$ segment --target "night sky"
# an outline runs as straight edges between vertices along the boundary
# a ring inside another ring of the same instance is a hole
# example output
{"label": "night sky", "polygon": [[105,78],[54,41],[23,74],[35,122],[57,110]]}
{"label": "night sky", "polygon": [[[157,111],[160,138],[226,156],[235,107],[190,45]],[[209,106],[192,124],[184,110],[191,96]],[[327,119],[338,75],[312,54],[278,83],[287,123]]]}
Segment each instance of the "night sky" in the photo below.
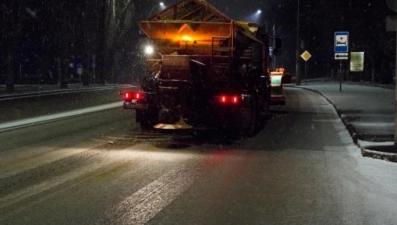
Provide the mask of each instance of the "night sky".
{"label": "night sky", "polygon": [[[301,47],[300,52],[307,50],[312,54],[312,58],[307,62],[309,76],[315,77],[324,75],[337,66],[334,59],[333,40],[335,31],[349,31],[350,37],[349,47],[351,51],[364,51],[367,64],[374,65],[381,69],[394,66],[395,46],[395,33],[385,31],[385,18],[389,15],[396,14],[389,10],[385,0],[300,0],[299,30]],[[101,12],[90,11],[89,4],[95,0],[79,1],[64,1],[62,10],[56,7],[57,2],[36,0],[26,2],[35,13],[33,17],[25,15],[25,21],[23,25],[23,41],[20,45],[21,58],[33,58],[25,55],[28,54],[42,60],[45,66],[46,57],[56,57],[66,50],[71,55],[87,46],[82,40],[100,41],[99,36],[94,34],[98,31],[97,27],[101,25]],[[276,36],[282,38],[282,48],[279,54],[277,62],[279,67],[284,67],[288,70],[294,72],[295,68],[295,59],[297,24],[297,16],[298,0],[207,0],[220,11],[235,20],[250,20],[264,25],[275,26]],[[136,10],[133,20],[136,25],[131,31],[131,38],[134,34],[138,35],[138,22],[148,17],[150,12],[155,13],[160,10],[159,0],[135,0]],[[30,64],[35,71],[40,63],[26,63],[26,69]],[[77,31],[72,35],[65,35],[65,30],[72,29]],[[162,0],[167,5],[175,4],[176,0]],[[258,9],[262,10],[260,17],[253,17]],[[61,23],[67,18],[68,23]],[[73,43],[66,46],[62,43]],[[303,66],[304,61],[299,59]],[[89,51],[97,49],[94,45],[93,49]]]}

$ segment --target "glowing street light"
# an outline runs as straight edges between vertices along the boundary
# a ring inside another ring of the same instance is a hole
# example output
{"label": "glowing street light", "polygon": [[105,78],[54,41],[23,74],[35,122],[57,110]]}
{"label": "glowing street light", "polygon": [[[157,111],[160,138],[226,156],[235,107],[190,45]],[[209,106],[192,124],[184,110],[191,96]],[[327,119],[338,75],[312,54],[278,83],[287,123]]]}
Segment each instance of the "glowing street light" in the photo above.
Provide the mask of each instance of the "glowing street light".
{"label": "glowing street light", "polygon": [[146,45],[144,51],[146,55],[152,55],[154,52],[154,47],[151,45]]}
{"label": "glowing street light", "polygon": [[260,18],[262,13],[262,11],[263,10],[259,9],[250,14],[247,18],[249,21],[256,22],[260,22]]}
{"label": "glowing street light", "polygon": [[160,7],[161,11],[162,10],[166,8],[166,4],[165,6],[164,2],[159,2],[159,4],[154,6],[150,11],[149,16],[151,16],[153,11],[156,7]]}

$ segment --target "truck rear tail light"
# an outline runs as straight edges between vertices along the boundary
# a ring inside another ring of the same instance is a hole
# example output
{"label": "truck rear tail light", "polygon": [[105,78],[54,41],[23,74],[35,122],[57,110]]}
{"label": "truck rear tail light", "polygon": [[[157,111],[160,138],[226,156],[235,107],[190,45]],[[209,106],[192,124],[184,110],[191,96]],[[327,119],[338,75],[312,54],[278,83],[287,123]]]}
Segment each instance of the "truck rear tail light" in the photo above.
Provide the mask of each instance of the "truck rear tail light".
{"label": "truck rear tail light", "polygon": [[237,96],[233,96],[232,99],[232,103],[234,104],[238,104],[239,102],[239,97]]}
{"label": "truck rear tail light", "polygon": [[240,103],[240,101],[241,97],[236,95],[235,96],[221,95],[220,96],[216,96],[216,102],[218,102],[222,104],[231,104],[236,105]]}
{"label": "truck rear tail light", "polygon": [[144,99],[145,95],[143,92],[127,92],[123,93],[124,102],[125,101],[138,100]]}
{"label": "truck rear tail light", "polygon": [[127,100],[126,101],[131,99],[131,94],[129,93],[124,93],[123,98],[125,99],[123,100]]}
{"label": "truck rear tail light", "polygon": [[141,93],[138,92],[133,94],[134,95],[133,98],[134,99],[138,100],[143,98],[143,95]]}
{"label": "truck rear tail light", "polygon": [[220,98],[222,103],[226,103],[227,101],[227,96],[221,96],[221,98]]}

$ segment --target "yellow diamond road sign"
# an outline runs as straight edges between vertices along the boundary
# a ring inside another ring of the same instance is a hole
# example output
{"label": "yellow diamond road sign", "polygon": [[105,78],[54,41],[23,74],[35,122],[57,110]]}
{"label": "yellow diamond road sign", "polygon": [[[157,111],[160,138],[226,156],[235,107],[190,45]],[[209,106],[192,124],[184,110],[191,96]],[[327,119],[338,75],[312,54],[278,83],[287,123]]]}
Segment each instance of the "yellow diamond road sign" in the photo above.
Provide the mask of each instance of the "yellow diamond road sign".
{"label": "yellow diamond road sign", "polygon": [[301,58],[305,60],[306,61],[307,61],[311,58],[311,54],[307,51],[305,51],[301,56]]}

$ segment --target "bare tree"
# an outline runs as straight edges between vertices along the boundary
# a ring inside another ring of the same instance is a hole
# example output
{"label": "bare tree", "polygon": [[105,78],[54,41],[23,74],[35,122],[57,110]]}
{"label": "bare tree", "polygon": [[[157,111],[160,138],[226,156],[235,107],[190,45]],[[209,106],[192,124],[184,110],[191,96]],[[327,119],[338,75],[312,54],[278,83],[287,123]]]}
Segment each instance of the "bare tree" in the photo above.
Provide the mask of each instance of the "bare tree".
{"label": "bare tree", "polygon": [[0,23],[2,28],[1,42],[3,43],[2,49],[6,50],[4,55],[5,61],[5,70],[7,75],[6,88],[7,92],[13,92],[15,88],[15,68],[14,70],[16,54],[17,54],[16,48],[21,38],[21,22],[23,14],[24,14],[23,1],[12,0],[3,2],[0,6],[1,11],[4,12]]}
{"label": "bare tree", "polygon": [[105,44],[105,71],[107,72],[109,81],[115,82],[117,78],[116,75],[118,56],[123,52],[126,39],[128,39],[128,36],[133,25],[133,19],[135,7],[133,0],[106,0],[105,11]]}
{"label": "bare tree", "polygon": [[[91,66],[91,72],[96,65],[96,74],[99,82],[104,81],[116,81],[117,71],[120,67],[120,59],[125,59],[124,55],[132,48],[130,34],[134,24],[135,0],[89,0],[75,3],[61,0],[37,2],[31,2],[24,0],[10,0],[0,2],[0,10],[4,13],[0,14],[0,26],[2,30],[0,34],[0,46],[3,50],[0,54],[1,68],[7,75],[7,91],[14,91],[18,61],[25,54],[26,47],[20,43],[27,43],[22,37],[39,37],[40,43],[32,43],[41,51],[36,55],[42,64],[34,68],[46,71],[48,66],[52,66],[55,60],[60,70],[60,79],[65,80],[69,69],[68,65],[74,56],[82,57],[87,69]],[[34,6],[30,9],[29,4]]]}

